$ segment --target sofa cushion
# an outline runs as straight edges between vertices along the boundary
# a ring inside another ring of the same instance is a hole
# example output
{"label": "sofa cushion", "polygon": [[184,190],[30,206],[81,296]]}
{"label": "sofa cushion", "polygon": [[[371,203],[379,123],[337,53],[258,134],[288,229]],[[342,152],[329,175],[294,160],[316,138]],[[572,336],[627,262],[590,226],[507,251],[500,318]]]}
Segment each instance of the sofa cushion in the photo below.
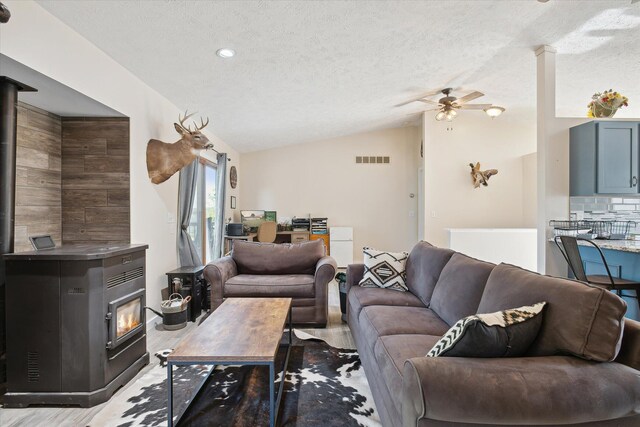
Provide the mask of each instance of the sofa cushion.
{"label": "sofa cushion", "polygon": [[325,255],[324,243],[321,239],[308,242],[292,244],[281,244],[238,241],[234,243],[231,255],[237,266],[238,274],[265,274],[269,275],[292,274],[302,274],[313,275],[318,261]]}
{"label": "sofa cushion", "polygon": [[348,298],[350,309],[356,311],[355,319],[359,315],[362,308],[373,305],[394,306],[402,306],[425,307],[419,298],[409,292],[399,292],[387,289],[379,288],[371,288],[355,286],[349,290]]}
{"label": "sofa cushion", "polygon": [[384,379],[384,383],[388,389],[390,395],[395,397],[392,401],[400,413],[401,411],[403,387],[402,375],[405,361],[412,358],[424,356],[434,344],[438,341],[439,337],[427,335],[409,334],[381,336],[376,342],[374,346],[374,354],[377,364],[377,369]]}
{"label": "sofa cushion", "polygon": [[544,300],[548,303],[538,337],[529,349],[528,354],[534,356],[547,356],[557,354],[571,354],[585,359],[599,361],[612,361],[619,351],[623,327],[623,319],[626,309],[626,303],[611,292],[576,281],[540,275],[508,264],[501,264],[494,268],[490,275],[478,309],[478,313],[488,313],[524,305],[530,305]]}
{"label": "sofa cushion", "polygon": [[428,357],[483,357],[487,358],[523,356],[537,336],[542,322],[542,313],[546,303],[542,302],[531,306],[525,306],[489,314],[478,314],[466,317],[460,320],[445,333],[442,337],[426,355]]}
{"label": "sofa cushion", "polygon": [[[598,427],[603,425],[620,427],[637,425],[631,417],[638,415],[638,403],[640,399],[640,381],[637,371],[618,363],[596,363],[571,356],[491,358],[429,358],[425,357],[409,359],[405,364],[403,374],[403,410],[405,419],[438,420],[442,426],[517,425],[565,425]],[[618,418],[617,422],[605,422]]]}
{"label": "sofa cushion", "polygon": [[228,280],[224,286],[224,297],[261,297],[265,296],[280,297],[307,297],[311,298],[315,296],[314,291],[314,276],[310,275],[295,274],[283,275],[256,275],[240,274]]}
{"label": "sofa cushion", "polygon": [[422,301],[425,306],[429,306],[434,289],[441,272],[451,257],[454,253],[453,250],[434,247],[427,242],[421,241],[414,247],[410,253],[406,263],[406,280],[409,291],[416,295]]}
{"label": "sofa cushion", "polygon": [[436,284],[429,307],[433,310],[446,322],[451,326],[461,319],[476,313],[488,278],[495,265],[491,263],[478,260],[456,252],[444,267]]}
{"label": "sofa cushion", "polygon": [[360,314],[358,324],[361,334],[365,337],[364,341],[372,348],[378,338],[382,336],[404,334],[412,334],[442,336],[450,327],[431,310],[423,307],[376,306],[369,306],[363,308]]}
{"label": "sofa cushion", "polygon": [[408,255],[407,251],[397,253],[377,250],[364,247],[363,252],[365,269],[362,280],[358,284],[363,287],[376,287],[405,292],[407,289],[405,278],[405,266]]}

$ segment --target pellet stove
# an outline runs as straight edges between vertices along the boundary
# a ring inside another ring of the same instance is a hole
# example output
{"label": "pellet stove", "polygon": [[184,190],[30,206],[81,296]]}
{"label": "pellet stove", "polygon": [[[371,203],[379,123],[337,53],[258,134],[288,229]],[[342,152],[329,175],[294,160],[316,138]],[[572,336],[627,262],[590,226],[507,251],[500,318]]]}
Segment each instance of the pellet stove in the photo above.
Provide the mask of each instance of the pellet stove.
{"label": "pellet stove", "polygon": [[123,244],[110,246],[76,245],[46,250],[5,255],[6,269],[7,367],[7,392],[4,397],[5,407],[22,407],[34,404],[76,405],[88,407],[104,402],[120,387],[128,382],[150,360],[146,347],[145,312],[145,251],[148,246]]}

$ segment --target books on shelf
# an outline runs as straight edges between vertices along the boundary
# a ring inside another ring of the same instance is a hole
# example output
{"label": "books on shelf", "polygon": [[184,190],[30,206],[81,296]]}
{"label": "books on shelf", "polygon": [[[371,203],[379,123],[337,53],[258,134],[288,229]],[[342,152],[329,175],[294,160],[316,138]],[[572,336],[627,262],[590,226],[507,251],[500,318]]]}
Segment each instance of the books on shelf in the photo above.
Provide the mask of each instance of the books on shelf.
{"label": "books on shelf", "polygon": [[309,231],[310,229],[310,218],[298,218],[294,217],[291,222],[293,232],[294,231]]}
{"label": "books on shelf", "polygon": [[327,219],[328,218],[311,218],[310,221],[310,230],[312,234],[328,234]]}
{"label": "books on shelf", "polygon": [[293,232],[294,231],[308,231],[312,234],[328,234],[327,218],[300,218],[294,217],[291,222]]}

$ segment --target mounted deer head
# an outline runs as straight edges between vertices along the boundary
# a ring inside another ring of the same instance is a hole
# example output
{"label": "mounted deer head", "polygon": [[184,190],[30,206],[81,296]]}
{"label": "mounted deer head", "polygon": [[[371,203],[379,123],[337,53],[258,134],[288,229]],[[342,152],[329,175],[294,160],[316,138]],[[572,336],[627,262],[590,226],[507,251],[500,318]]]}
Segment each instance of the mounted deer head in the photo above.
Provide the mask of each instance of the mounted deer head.
{"label": "mounted deer head", "polygon": [[10,20],[11,14],[9,10],[5,5],[0,2],[0,23],[6,23]]}
{"label": "mounted deer head", "polygon": [[174,123],[175,130],[181,135],[181,139],[173,143],[167,143],[154,139],[149,141],[147,147],[147,166],[149,177],[154,184],[158,184],[165,181],[178,171],[195,160],[200,150],[214,148],[205,135],[200,131],[209,124],[209,118],[205,122],[201,119],[200,126],[194,121],[194,130],[191,130],[191,125],[185,125],[186,121],[196,113],[188,114],[186,111],[184,117],[179,116],[179,123]]}

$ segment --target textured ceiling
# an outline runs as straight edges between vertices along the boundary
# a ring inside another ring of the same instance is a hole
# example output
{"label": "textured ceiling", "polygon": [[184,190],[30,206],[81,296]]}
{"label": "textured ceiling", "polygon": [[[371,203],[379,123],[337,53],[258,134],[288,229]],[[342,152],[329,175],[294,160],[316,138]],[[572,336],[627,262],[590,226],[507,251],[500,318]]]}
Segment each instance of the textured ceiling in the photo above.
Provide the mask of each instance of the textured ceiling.
{"label": "textured ceiling", "polygon": [[[402,125],[416,118],[421,105],[393,106],[406,99],[445,85],[483,91],[487,95],[477,101],[505,106],[508,112],[499,120],[533,120],[535,116],[535,47],[545,43],[558,47],[558,115],[583,116],[591,93],[612,87],[626,93],[632,104],[620,117],[640,117],[640,3],[631,4],[630,0],[612,1],[455,1],[388,2],[376,1],[329,2],[155,1],[39,1],[42,6],[61,19],[182,109],[197,110],[211,118],[211,131],[242,152]],[[237,50],[236,58],[221,60],[214,52],[224,46]]]}

